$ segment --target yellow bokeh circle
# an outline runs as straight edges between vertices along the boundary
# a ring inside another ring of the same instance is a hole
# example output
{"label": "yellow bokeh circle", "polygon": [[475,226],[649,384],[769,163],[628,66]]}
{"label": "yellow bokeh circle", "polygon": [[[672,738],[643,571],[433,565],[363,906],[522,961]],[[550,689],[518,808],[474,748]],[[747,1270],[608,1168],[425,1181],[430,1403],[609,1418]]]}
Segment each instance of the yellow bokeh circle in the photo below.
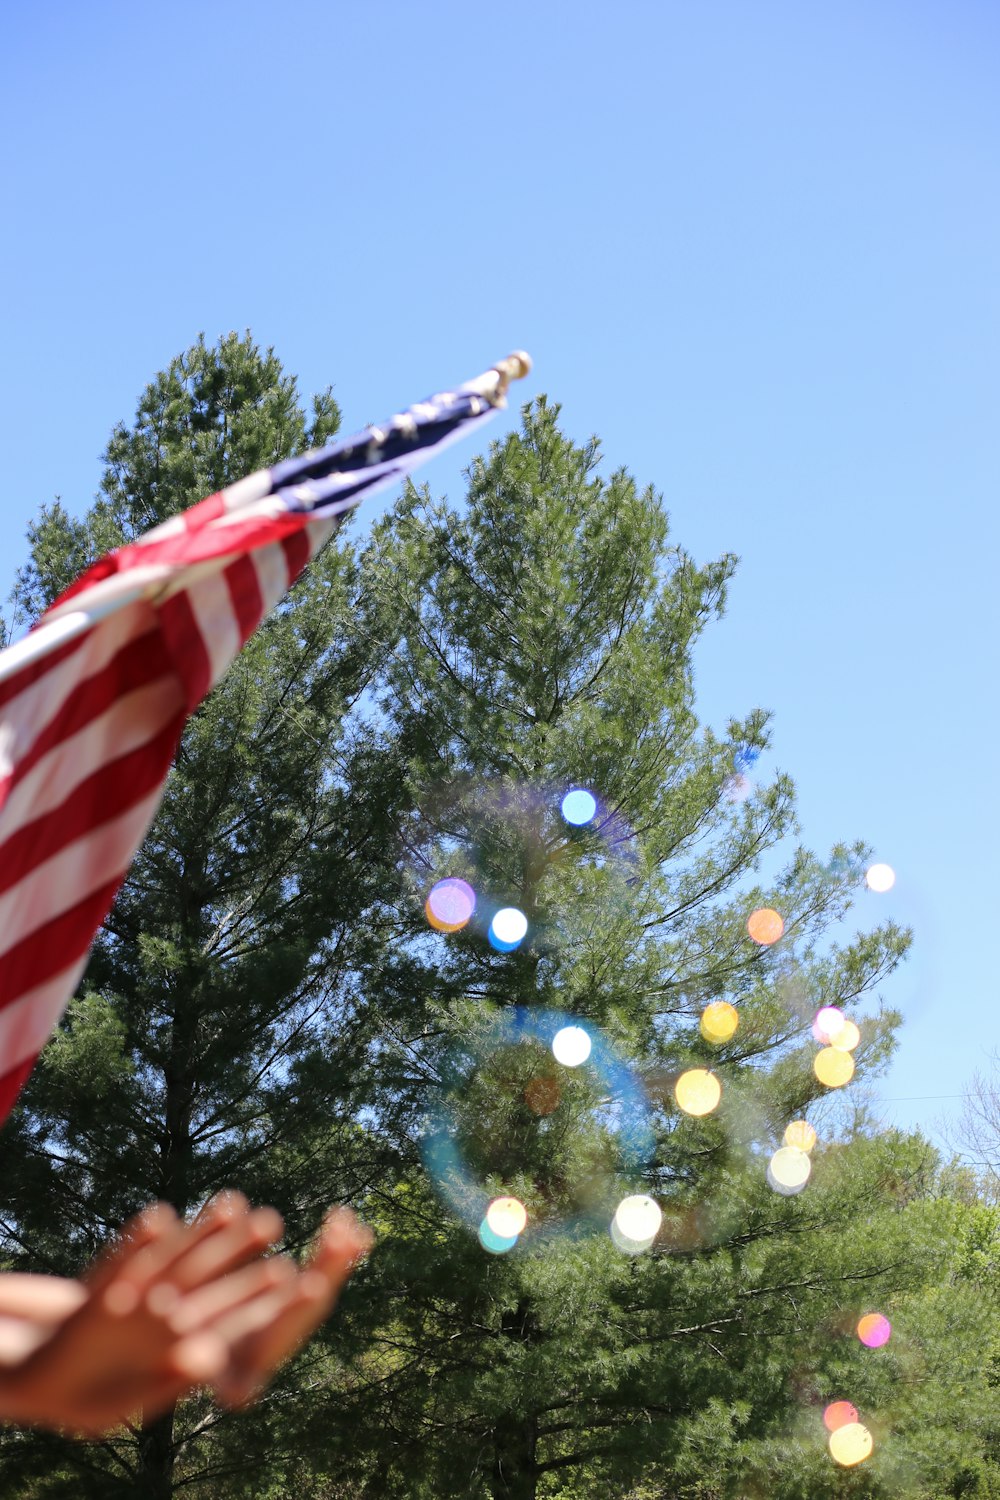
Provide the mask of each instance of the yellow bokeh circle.
{"label": "yellow bokeh circle", "polygon": [[712,1112],[717,1106],[721,1098],[721,1083],[715,1075],[704,1069],[690,1069],[679,1076],[673,1088],[676,1101],[681,1110],[692,1116],[703,1116]]}
{"label": "yellow bokeh circle", "polygon": [[747,920],[747,929],[751,938],[761,946],[768,946],[778,941],[784,932],[784,921],[778,912],[771,908],[762,908],[754,911]]}
{"label": "yellow bokeh circle", "polygon": [[831,1045],[819,1050],[814,1060],[814,1071],[817,1078],[827,1088],[837,1088],[845,1085],[852,1079],[855,1069],[854,1059],[849,1052],[839,1050]]}
{"label": "yellow bokeh circle", "polygon": [[486,1212],[485,1221],[494,1234],[504,1238],[519,1235],[526,1226],[527,1216],[525,1207],[517,1198],[509,1196],[501,1196],[491,1202]]}
{"label": "yellow bokeh circle", "polygon": [[832,1457],[839,1464],[845,1467],[853,1466],[865,1460],[871,1455],[873,1448],[873,1440],[871,1434],[862,1423],[854,1421],[839,1427],[830,1434],[829,1449]]}
{"label": "yellow bokeh circle", "polygon": [[807,1153],[811,1151],[816,1143],[817,1137],[815,1129],[806,1120],[797,1120],[789,1123],[784,1132],[783,1139],[785,1146],[792,1147]]}
{"label": "yellow bokeh circle", "polygon": [[839,1051],[852,1052],[859,1045],[861,1037],[859,1027],[852,1020],[845,1020],[842,1028],[829,1038],[829,1045]]}
{"label": "yellow bokeh circle", "polygon": [[735,1033],[739,1024],[739,1017],[736,1007],[726,1001],[713,1001],[703,1011],[699,1024],[702,1036],[709,1042],[718,1044],[728,1041]]}

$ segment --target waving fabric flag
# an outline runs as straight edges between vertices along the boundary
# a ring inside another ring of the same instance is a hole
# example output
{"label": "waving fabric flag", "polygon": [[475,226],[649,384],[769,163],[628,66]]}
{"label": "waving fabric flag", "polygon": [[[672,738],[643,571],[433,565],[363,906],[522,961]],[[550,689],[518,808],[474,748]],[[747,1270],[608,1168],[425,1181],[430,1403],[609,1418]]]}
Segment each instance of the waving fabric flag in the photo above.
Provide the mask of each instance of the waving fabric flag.
{"label": "waving fabric flag", "polygon": [[29,636],[0,655],[0,1121],[4,1118],[84,971],[89,949],[159,805],[164,783],[186,720],[349,510],[370,494],[396,482],[452,440],[479,426],[504,400],[507,383],[530,369],[528,357],[518,353],[457,390],[432,397],[380,427],[243,479],[97,562],[49,609]]}

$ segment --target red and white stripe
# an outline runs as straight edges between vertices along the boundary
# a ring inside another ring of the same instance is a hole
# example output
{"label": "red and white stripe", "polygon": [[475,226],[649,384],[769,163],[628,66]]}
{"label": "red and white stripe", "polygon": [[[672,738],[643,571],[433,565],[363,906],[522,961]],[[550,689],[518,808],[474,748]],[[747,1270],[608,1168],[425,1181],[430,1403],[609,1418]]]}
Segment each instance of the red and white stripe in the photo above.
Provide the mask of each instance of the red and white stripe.
{"label": "red and white stripe", "polygon": [[[517,355],[450,395],[432,398],[381,429],[239,481],[97,562],[53,605],[29,636],[0,655],[0,1121],[4,1118],[83,973],[91,944],[156,812],[185,721],[336,527],[343,511],[401,477],[503,403],[506,381],[531,368],[526,356]],[[387,453],[386,432],[412,434],[412,451]],[[282,490],[290,473],[307,476]]]}

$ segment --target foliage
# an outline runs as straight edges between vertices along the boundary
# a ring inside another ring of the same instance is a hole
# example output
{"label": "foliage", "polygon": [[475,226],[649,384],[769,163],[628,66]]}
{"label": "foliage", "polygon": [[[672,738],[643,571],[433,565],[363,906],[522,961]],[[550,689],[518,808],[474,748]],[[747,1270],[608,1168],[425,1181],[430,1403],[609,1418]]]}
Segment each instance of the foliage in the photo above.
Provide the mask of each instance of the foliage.
{"label": "foliage", "polygon": [[[792,782],[779,771],[748,789],[738,778],[771,747],[768,716],[756,709],[713,732],[695,714],[694,654],[699,634],[723,610],[733,558],[698,565],[672,541],[661,498],[622,470],[602,475],[598,443],[572,444],[544,399],[470,468],[467,504],[457,512],[411,486],[365,547],[330,546],[189,726],[158,818],[100,940],[84,984],[5,1133],[2,1252],[9,1265],[74,1272],[139,1203],[160,1194],[185,1211],[226,1182],[282,1209],[292,1246],[303,1244],[327,1202],[350,1198],[376,1228],[380,1245],[336,1317],[248,1416],[224,1416],[198,1396],[172,1417],[88,1446],[10,1432],[0,1442],[5,1491],[27,1496],[140,1494],[362,1500],[760,1497],[996,1495],[996,1215],[918,1140],[845,1121],[814,1076],[809,1021],[822,1003],[859,1016],[858,1076],[873,1077],[888,1059],[898,1018],[878,1004],[878,986],[905,954],[910,936],[891,924],[853,934],[847,923],[868,851],[858,842],[821,857],[798,845]],[[233,335],[211,350],[201,340],[147,388],[132,428],[115,429],[100,497],[82,522],[51,506],[32,529],[15,601],[29,619],[93,555],[253,468],[328,437],[338,420],[329,392],[315,403],[311,426],[274,356]],[[637,1162],[621,1155],[614,1095],[590,1068],[560,1070],[537,1040],[496,1045],[495,1025],[517,1009],[561,1011],[605,1035],[647,1090],[655,1148]],[[821,1134],[807,1191],[786,1199],[766,1186],[765,1165],[788,1120],[809,1111]],[[834,1399],[854,1400],[877,1439],[873,1460],[850,1472],[830,1462],[821,1412]],[[642,1189],[664,1206],[664,1225],[647,1255],[623,1256],[605,1232],[616,1198]],[[531,1227],[510,1255],[488,1256],[474,1234],[479,1190],[522,1197]],[[420,1150],[429,1113],[445,1111],[471,1178],[446,1207]],[[444,876],[469,880],[479,897],[474,920],[450,934],[429,928],[423,901]],[[715,1069],[724,1084],[719,1111],[699,1120],[679,1112],[672,1085],[688,1066]],[[736,1036],[714,1048],[698,1032],[702,1006],[722,997],[739,1008]],[[529,934],[513,952],[489,944],[488,921],[505,904],[525,912]],[[895,1327],[887,1350],[864,1350],[852,1333],[859,1313],[886,1309]],[[600,813],[590,826],[569,827],[558,808],[568,786],[592,787]],[[773,947],[751,941],[746,917],[761,905],[781,911],[786,932]]]}

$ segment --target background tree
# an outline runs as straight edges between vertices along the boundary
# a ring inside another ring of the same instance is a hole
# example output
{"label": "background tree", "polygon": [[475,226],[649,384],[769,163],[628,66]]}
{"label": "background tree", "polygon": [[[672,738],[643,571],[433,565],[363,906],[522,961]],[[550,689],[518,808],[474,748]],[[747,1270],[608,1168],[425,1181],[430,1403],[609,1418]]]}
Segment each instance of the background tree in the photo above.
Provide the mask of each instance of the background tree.
{"label": "background tree", "polygon": [[[544,401],[470,470],[468,504],[458,513],[411,487],[362,552],[330,546],[188,727],[160,816],[101,938],[84,984],[5,1133],[2,1252],[11,1266],[74,1272],[133,1208],[159,1194],[184,1212],[228,1182],[283,1210],[292,1246],[304,1243],[328,1201],[360,1204],[382,1240],[343,1310],[246,1419],[194,1399],[167,1418],[86,1446],[12,1432],[0,1437],[0,1478],[19,1497],[209,1494],[215,1500],[540,1497],[889,1496],[992,1495],[995,1412],[968,1335],[996,1328],[993,1303],[976,1295],[992,1264],[995,1230],[974,1193],[947,1189],[925,1144],[842,1118],[814,1079],[809,1021],[823,1002],[858,1011],[906,951],[908,935],[894,927],[843,936],[867,851],[857,843],[822,861],[795,842],[794,788],[781,773],[746,796],[749,763],[770,744],[766,715],[756,710],[716,735],[695,716],[692,653],[699,632],[723,607],[732,558],[699,567],[671,541],[661,499],[622,471],[601,477],[597,444],[573,445]],[[200,342],[148,387],[133,427],[113,433],[101,495],[82,522],[53,506],[33,529],[15,600],[29,618],[93,556],[240,475],[330,435],[338,417],[328,392],[307,421],[274,356],[232,336],[210,351]],[[656,1147],[634,1170],[618,1160],[615,1099],[587,1070],[561,1070],[535,1040],[497,1045],[495,1025],[518,1009],[563,1011],[603,1030],[649,1091]],[[429,1114],[445,1105],[474,1181],[524,1199],[535,1238],[494,1258],[436,1193],[419,1150]],[[811,1184],[801,1198],[778,1198],[765,1184],[765,1163],[787,1120],[808,1110],[820,1129]],[[880,1443],[874,1461],[849,1475],[831,1467],[820,1416],[827,1401],[846,1397],[862,1407]],[[646,1256],[623,1256],[603,1230],[617,1197],[644,1188],[664,1206],[663,1228]],[[448,935],[429,928],[423,902],[439,877],[464,877],[479,893],[475,918]],[[724,1088],[720,1110],[699,1121],[677,1111],[672,1084],[690,1064],[717,1070]],[[887,1356],[872,1360],[850,1335],[856,1315],[886,1298],[899,1332]],[[896,1016],[863,1018],[858,1074],[871,1076],[888,1057]],[[714,1048],[697,1031],[703,1004],[721,997],[739,1007],[737,1034]],[[501,953],[486,938],[494,910],[517,905],[530,924],[522,945]],[[592,787],[601,805],[593,824],[574,829],[558,812],[568,786]],[[766,904],[782,912],[784,937],[764,948],[747,936],[747,913]],[[557,1233],[573,1214],[595,1221],[597,1232]]]}
{"label": "background tree", "polygon": [[[889,1191],[904,1193],[920,1162],[896,1141],[816,1156],[815,1182],[801,1199],[778,1199],[765,1184],[766,1157],[787,1121],[820,1100],[808,1024],[820,1003],[855,1010],[905,954],[909,935],[892,925],[834,943],[829,932],[847,913],[864,866],[864,846],[838,847],[828,862],[797,846],[778,863],[774,851],[796,831],[792,782],[781,773],[743,800],[735,775],[769,744],[766,715],[756,710],[717,737],[695,717],[692,648],[701,628],[722,609],[733,558],[698,567],[670,538],[661,499],[622,470],[602,478],[596,440],[579,448],[559,431],[558,410],[542,401],[524,411],[524,427],[471,466],[467,508],[457,513],[412,487],[374,537],[371,573],[399,639],[377,694],[388,757],[405,761],[410,807],[401,825],[398,879],[392,898],[397,939],[361,981],[381,1020],[381,1093],[373,1122],[406,1169],[369,1195],[369,1212],[382,1238],[363,1304],[371,1323],[366,1380],[354,1387],[356,1449],[380,1455],[371,1494],[529,1496],[625,1492],[648,1471],[673,1495],[729,1493],[748,1441],[761,1440],[796,1413],[794,1342],[880,1288],[905,1282],[912,1256],[891,1222],[874,1238],[859,1226]],[[581,1207],[612,1210],[617,1193],[646,1189],[665,1207],[664,1227],[649,1257],[629,1260],[602,1234],[559,1240],[493,1260],[435,1198],[416,1147],[429,1109],[446,1096],[470,1170],[489,1192],[516,1192],[543,1230]],[[498,1048],[488,1040],[496,1017],[513,1007],[555,1008],[598,1024],[640,1071],[653,1099],[657,1147],[640,1180],[617,1178],[604,1098],[535,1045]],[[432,933],[422,903],[441,877],[462,877],[480,894],[476,917],[459,932]],[[687,1065],[716,1067],[725,1083],[722,1109],[702,1121],[680,1114],[672,1082]],[[697,1032],[701,1007],[721,997],[738,1005],[741,1025],[730,1043],[714,1049]],[[528,916],[528,935],[517,951],[498,953],[486,939],[491,911],[510,903]],[[865,1018],[858,1072],[877,1070],[890,1052],[895,1015]],[[593,788],[602,809],[591,827],[571,829],[558,811],[568,786]],[[750,941],[747,915],[766,904],[783,914],[786,935],[770,948]],[[558,1107],[535,1109],[531,1090],[557,1076]],[[715,1432],[712,1480],[704,1478],[707,1433]]]}
{"label": "background tree", "polygon": [[[10,1266],[74,1274],[131,1213],[153,1198],[165,1199],[185,1215],[222,1187],[234,1186],[285,1214],[289,1247],[304,1245],[328,1203],[351,1199],[371,1180],[370,1143],[356,1123],[366,1088],[364,1025],[356,1016],[355,969],[373,934],[359,919],[379,888],[392,812],[388,798],[358,798],[371,738],[349,715],[375,667],[352,549],[331,545],[250,644],[185,733],[158,816],[101,934],[80,991],[43,1056],[4,1135],[0,1207],[3,1253]],[[20,617],[32,618],[93,558],[243,475],[331,438],[340,416],[329,390],[314,400],[310,419],[273,353],[232,334],[210,349],[203,340],[171,363],[144,392],[132,427],[116,427],[108,446],[100,495],[81,521],[55,504],[31,527],[29,560],[18,576],[15,598]],[[208,1494],[222,1477],[209,1440],[227,1419],[198,1399],[101,1443],[82,1445],[7,1433],[0,1449],[4,1492],[169,1495],[182,1477]],[[281,1445],[266,1410],[243,1422],[239,1447],[225,1451],[226,1472],[253,1465],[257,1482],[283,1465]]]}

